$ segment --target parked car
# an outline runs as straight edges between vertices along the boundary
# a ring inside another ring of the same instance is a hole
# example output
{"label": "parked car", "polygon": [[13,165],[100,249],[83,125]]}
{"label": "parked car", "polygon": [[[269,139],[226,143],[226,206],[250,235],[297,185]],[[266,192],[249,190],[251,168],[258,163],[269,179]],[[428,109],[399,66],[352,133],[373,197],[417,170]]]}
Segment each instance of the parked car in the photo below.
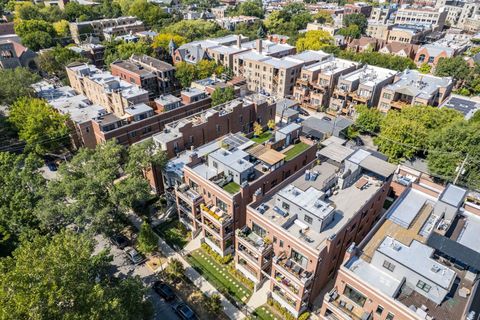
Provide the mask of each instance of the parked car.
{"label": "parked car", "polygon": [[153,290],[159,295],[167,301],[171,301],[175,299],[175,294],[171,287],[164,283],[160,281],[156,281],[153,285]]}
{"label": "parked car", "polygon": [[127,247],[123,249],[128,258],[133,264],[138,265],[146,261],[146,258],[135,249],[130,247]]}
{"label": "parked car", "polygon": [[298,109],[300,110],[298,110],[301,115],[308,116],[310,115],[307,111],[301,108]]}
{"label": "parked car", "polygon": [[329,121],[333,120],[329,117],[327,116],[325,116],[321,118],[323,119],[321,120]]}
{"label": "parked car", "polygon": [[120,249],[123,249],[129,245],[129,241],[124,235],[118,234],[119,235],[114,235],[110,240],[111,243],[116,246]]}
{"label": "parked car", "polygon": [[197,317],[191,308],[186,304],[182,302],[175,306],[174,307],[175,312],[184,320],[194,320],[198,319]]}
{"label": "parked car", "polygon": [[46,165],[50,171],[57,171],[57,167],[56,163],[52,161],[48,161],[47,163],[46,161]]}

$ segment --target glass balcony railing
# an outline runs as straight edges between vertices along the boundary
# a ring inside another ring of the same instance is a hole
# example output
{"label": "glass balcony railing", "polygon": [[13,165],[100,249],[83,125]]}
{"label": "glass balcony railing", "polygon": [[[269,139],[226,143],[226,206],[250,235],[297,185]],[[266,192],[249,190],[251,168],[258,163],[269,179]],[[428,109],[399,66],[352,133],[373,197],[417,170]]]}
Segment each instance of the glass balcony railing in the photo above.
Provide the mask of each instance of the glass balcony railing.
{"label": "glass balcony railing", "polygon": [[249,228],[248,227],[244,227],[244,228],[236,230],[236,234],[239,238],[240,239],[246,242],[252,247],[253,247],[261,253],[262,253],[272,248],[271,242],[270,239],[266,238],[262,238],[262,237],[258,235]]}
{"label": "glass balcony railing", "polygon": [[302,282],[305,286],[310,284],[311,280],[313,277],[313,272],[307,271],[299,264],[292,259],[291,258],[287,258],[285,254],[281,254],[279,257],[274,257],[273,262],[282,269],[286,271],[290,275],[294,276],[294,277]]}

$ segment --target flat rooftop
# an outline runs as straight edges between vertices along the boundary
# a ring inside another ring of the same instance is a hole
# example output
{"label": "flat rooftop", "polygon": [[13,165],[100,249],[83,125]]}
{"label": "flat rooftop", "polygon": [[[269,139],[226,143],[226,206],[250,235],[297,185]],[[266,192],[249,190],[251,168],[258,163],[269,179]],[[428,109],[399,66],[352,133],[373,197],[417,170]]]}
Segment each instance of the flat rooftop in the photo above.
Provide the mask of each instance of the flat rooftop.
{"label": "flat rooftop", "polygon": [[[328,238],[334,235],[345,226],[348,222],[369,199],[374,196],[381,187],[381,184],[377,184],[373,178],[366,174],[359,176],[359,179],[364,178],[370,182],[366,188],[358,188],[354,185],[343,189],[340,189],[325,200],[326,204],[334,208],[334,216],[333,221],[328,224],[322,232],[318,232],[311,229],[301,232],[302,226],[294,222],[295,220],[293,216],[279,214],[275,208],[275,202],[276,194],[266,197],[264,201],[255,208],[258,214],[263,216],[276,225],[282,228],[293,237],[301,239],[307,246],[320,251]],[[306,180],[304,174],[293,181],[286,188],[292,186],[304,192],[312,192],[311,190],[321,191],[339,172],[340,168],[328,162],[323,162],[311,169],[310,173],[319,173],[315,180]],[[262,213],[257,209],[261,206],[267,209]]]}
{"label": "flat rooftop", "polygon": [[476,97],[469,97],[452,94],[442,103],[440,107],[443,107],[453,109],[463,114],[466,120],[469,120],[476,112],[480,110],[480,98]]}
{"label": "flat rooftop", "polygon": [[396,75],[398,72],[393,70],[374,66],[369,65],[365,65],[365,66],[359,69],[347,74],[341,76],[339,80],[344,80],[352,82],[353,81],[359,80],[361,85],[362,84],[372,87],[383,81]]}
{"label": "flat rooftop", "polygon": [[387,89],[410,96],[417,97],[424,99],[429,99],[431,95],[436,93],[440,88],[444,88],[452,84],[452,77],[439,77],[431,75],[423,74],[418,71],[414,70],[406,70],[399,75],[399,80],[390,85],[386,86]]}
{"label": "flat rooftop", "polygon": [[343,59],[336,58],[332,56],[326,60],[313,64],[314,65],[305,66],[304,69],[310,71],[317,71],[319,70],[321,74],[328,75],[333,75],[346,69],[359,65],[359,63]]}

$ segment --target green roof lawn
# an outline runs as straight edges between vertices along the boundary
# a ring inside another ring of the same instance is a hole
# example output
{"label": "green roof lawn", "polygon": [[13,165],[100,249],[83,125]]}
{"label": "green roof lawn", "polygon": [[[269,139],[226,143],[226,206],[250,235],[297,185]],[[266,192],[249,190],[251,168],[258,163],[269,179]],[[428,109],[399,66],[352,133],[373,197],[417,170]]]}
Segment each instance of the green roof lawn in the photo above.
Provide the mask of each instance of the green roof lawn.
{"label": "green roof lawn", "polygon": [[251,140],[255,142],[260,144],[268,140],[272,137],[272,132],[270,131],[266,131],[262,133],[262,134],[257,137],[253,137]]}
{"label": "green roof lawn", "polygon": [[231,194],[233,194],[237,193],[240,189],[240,185],[232,181],[224,186],[223,189]]}
{"label": "green roof lawn", "polygon": [[303,142],[300,142],[284,153],[285,157],[285,161],[288,161],[294,158],[301,153],[310,147],[311,146]]}

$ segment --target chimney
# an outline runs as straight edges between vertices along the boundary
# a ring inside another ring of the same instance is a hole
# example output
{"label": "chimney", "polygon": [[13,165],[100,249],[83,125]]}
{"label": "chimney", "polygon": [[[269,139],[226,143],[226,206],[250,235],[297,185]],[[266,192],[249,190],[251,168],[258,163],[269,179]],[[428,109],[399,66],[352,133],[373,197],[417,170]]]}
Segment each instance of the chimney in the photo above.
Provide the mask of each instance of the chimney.
{"label": "chimney", "polygon": [[237,43],[237,47],[241,48],[241,35],[237,35],[237,41],[236,39]]}
{"label": "chimney", "polygon": [[262,53],[262,41],[261,39],[257,39],[256,42],[256,50],[260,53]]}

